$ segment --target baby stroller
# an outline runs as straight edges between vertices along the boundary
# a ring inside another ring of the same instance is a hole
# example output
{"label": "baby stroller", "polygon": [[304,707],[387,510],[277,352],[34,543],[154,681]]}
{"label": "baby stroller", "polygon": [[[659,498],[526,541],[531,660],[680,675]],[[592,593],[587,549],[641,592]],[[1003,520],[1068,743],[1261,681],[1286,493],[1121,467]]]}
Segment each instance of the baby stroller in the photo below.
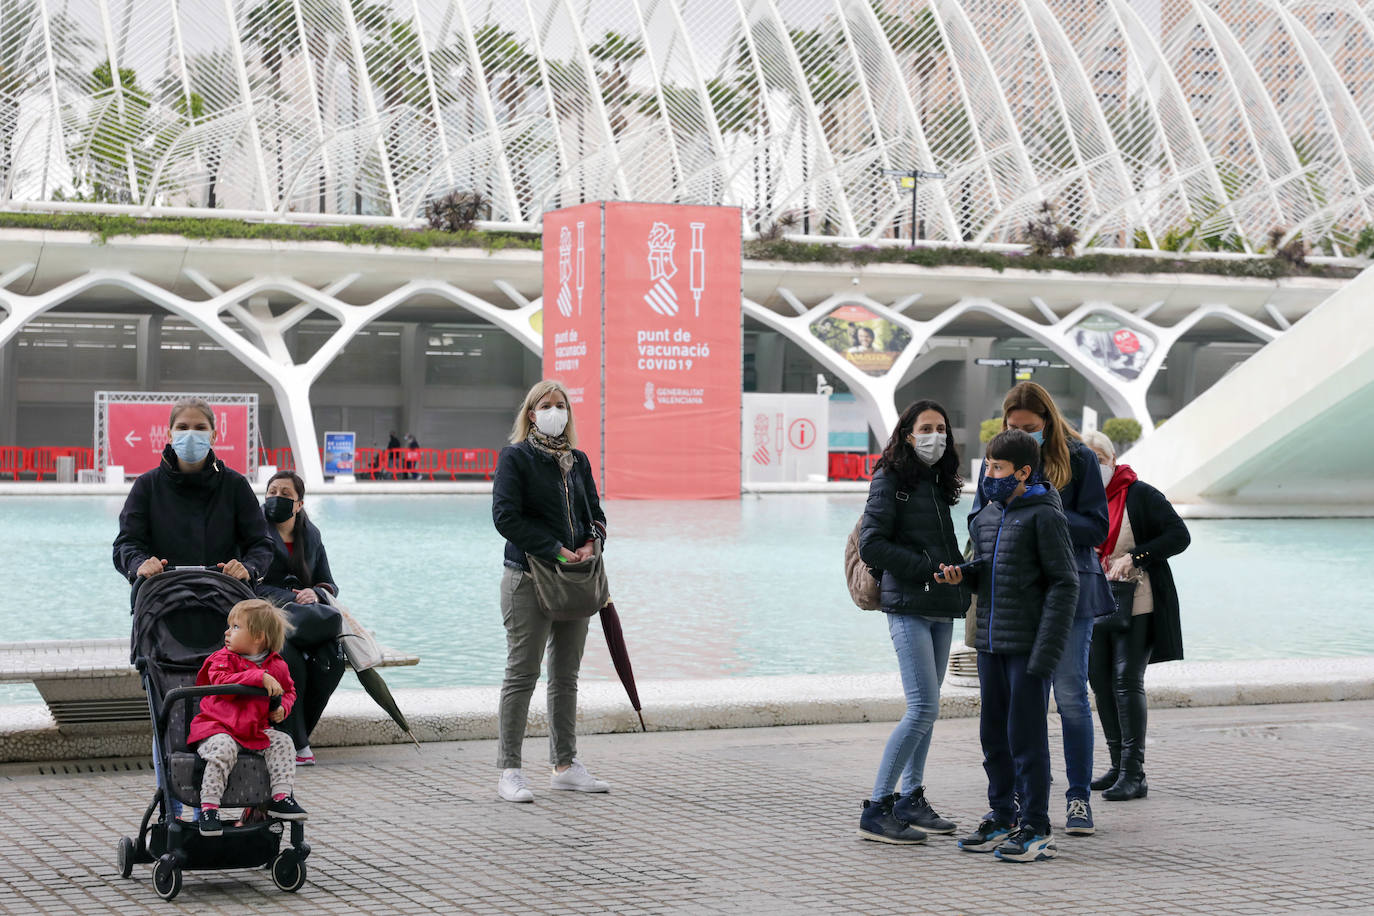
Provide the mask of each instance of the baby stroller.
{"label": "baby stroller", "polygon": [[255,597],[247,584],[214,570],[197,567],[172,569],[135,584],[130,658],[142,677],[152,723],[157,789],[141,820],[137,840],[122,836],[117,847],[120,876],[129,878],[135,864],[153,863],[154,891],[166,901],[175,898],[181,889],[183,869],[270,868],[274,882],[283,891],[294,892],[305,884],[309,851],[302,821],[289,821],[290,846],[283,848],[284,822],[257,816],[256,808],[270,803],[270,785],[266,763],[259,753],[243,750],[229,777],[222,800],[224,807],[244,807],[242,825],[224,824],[222,836],[201,836],[196,823],[184,823],[175,817],[176,803],[197,807],[204,761],[186,744],[190,723],[198,710],[200,698],[214,694],[266,695],[264,688],[239,685],[194,686],[198,670],[209,655],[223,647],[229,609],[239,601]]}

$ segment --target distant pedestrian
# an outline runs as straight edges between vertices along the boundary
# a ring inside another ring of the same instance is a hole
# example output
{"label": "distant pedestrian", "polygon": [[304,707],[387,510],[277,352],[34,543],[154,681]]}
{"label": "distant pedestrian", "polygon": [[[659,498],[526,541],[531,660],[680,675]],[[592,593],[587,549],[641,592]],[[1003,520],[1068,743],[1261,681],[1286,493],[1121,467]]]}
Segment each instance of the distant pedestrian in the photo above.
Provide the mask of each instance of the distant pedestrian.
{"label": "distant pedestrian", "polygon": [[414,436],[408,433],[406,439],[406,446],[407,450],[406,459],[406,466],[410,479],[418,479],[420,475],[415,472],[420,458],[419,451],[420,445]]}
{"label": "distant pedestrian", "polygon": [[591,792],[608,792],[609,784],[593,777],[576,757],[577,684],[589,619],[553,620],[536,595],[527,555],[549,561],[579,562],[590,558],[606,536],[605,520],[587,455],[575,447],[577,442],[570,398],[562,383],[545,380],[532,386],[515,418],[510,443],[499,455],[493,488],[493,523],[506,540],[500,606],[506,632],[507,660],[500,698],[498,762],[502,772],[498,785],[499,798],[513,802],[533,802],[533,794],[522,772],[522,749],[530,701],[546,650],[549,654],[547,696],[552,789]]}
{"label": "distant pedestrian", "polygon": [[[1056,490],[1067,522],[1079,578],[1078,602],[1070,639],[1053,679],[1054,698],[1060,717],[1067,781],[1065,834],[1090,835],[1095,832],[1090,803],[1090,784],[1092,780],[1094,724],[1088,696],[1088,662],[1094,618],[1109,613],[1116,606],[1095,549],[1107,535],[1108,519],[1105,492],[1095,456],[1060,412],[1052,397],[1041,385],[1024,381],[1008,391],[1003,403],[1003,428],[1025,431],[1040,445],[1040,476]],[[981,484],[974,500],[974,513],[981,509],[983,499]]]}
{"label": "distant pedestrian", "polygon": [[1098,431],[1083,437],[1099,458],[1102,479],[1106,482],[1110,532],[1097,551],[1110,580],[1135,583],[1129,628],[1116,630],[1098,626],[1093,633],[1090,661],[1090,680],[1110,758],[1111,767],[1091,784],[1106,800],[1119,801],[1145,797],[1149,789],[1144,770],[1147,714],[1144,674],[1149,663],[1183,659],[1179,600],[1168,560],[1188,547],[1191,539],[1187,527],[1162,492],[1140,480],[1130,466],[1118,464],[1112,441]]}
{"label": "distant pedestrian", "polygon": [[1036,477],[1042,450],[1029,434],[1013,429],[998,434],[987,445],[982,483],[984,503],[969,525],[975,559],[964,566],[942,564],[936,579],[955,586],[966,578],[977,592],[975,644],[980,685],[980,737],[987,776],[990,810],[973,833],[958,842],[968,852],[992,852],[1000,859],[1029,863],[1057,856],[1048,810],[1050,779],[1047,715],[1050,682],[1070,641],[1080,581],[1067,525],[1054,489]]}
{"label": "distant pedestrian", "polygon": [[393,429],[389,434],[384,462],[384,466],[387,470],[386,476],[394,478],[398,476],[397,471],[402,465],[403,458],[401,453],[402,443]]}
{"label": "distant pedestrian", "polygon": [[[939,710],[941,684],[946,670],[954,620],[965,615],[970,600],[963,588],[932,587],[932,578],[942,564],[958,564],[962,559],[949,508],[959,500],[963,484],[948,415],[939,403],[922,399],[905,409],[875,468],[861,526],[859,555],[866,565],[880,574],[882,607],[897,658],[907,709],[886,743],[870,798],[864,802],[858,833],[865,839],[904,845],[924,843],[927,833],[951,834],[957,824],[938,816],[925,796],[924,768]],[[899,774],[902,780],[902,794],[895,794]]]}

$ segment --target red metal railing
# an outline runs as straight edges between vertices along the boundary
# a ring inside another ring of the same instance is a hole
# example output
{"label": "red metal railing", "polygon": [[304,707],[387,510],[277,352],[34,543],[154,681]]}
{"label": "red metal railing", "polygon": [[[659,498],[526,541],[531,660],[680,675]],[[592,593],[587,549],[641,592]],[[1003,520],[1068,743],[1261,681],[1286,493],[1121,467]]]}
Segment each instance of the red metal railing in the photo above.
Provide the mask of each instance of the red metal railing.
{"label": "red metal railing", "polygon": [[94,465],[94,452],[93,448],[73,447],[34,447],[28,448],[12,446],[0,447],[0,475],[9,475],[16,481],[24,474],[32,475],[40,482],[47,476],[56,476],[57,459],[63,457],[73,457],[76,471],[92,469]]}

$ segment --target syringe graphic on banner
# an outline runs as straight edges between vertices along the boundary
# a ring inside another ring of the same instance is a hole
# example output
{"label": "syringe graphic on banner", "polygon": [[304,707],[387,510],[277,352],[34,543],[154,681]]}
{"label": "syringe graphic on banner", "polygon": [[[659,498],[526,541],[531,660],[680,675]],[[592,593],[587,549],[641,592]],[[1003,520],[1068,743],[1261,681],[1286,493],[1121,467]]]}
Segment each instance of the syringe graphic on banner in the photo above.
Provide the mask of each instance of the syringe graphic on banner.
{"label": "syringe graphic on banner", "polygon": [[579,317],[582,313],[582,306],[585,283],[585,222],[580,220],[577,224],[577,248],[576,271],[577,310]]}
{"label": "syringe graphic on banner", "polygon": [[559,273],[560,285],[557,297],[557,305],[559,313],[565,317],[570,317],[572,313],[571,297],[568,284],[572,274],[571,253],[571,233],[567,225],[560,228],[559,243]]}
{"label": "syringe graphic on banner", "polygon": [[782,464],[782,456],[784,445],[784,415],[781,413],[776,413],[776,420],[775,438],[778,463]]}
{"label": "syringe graphic on banner", "polygon": [[704,234],[705,222],[691,222],[690,274],[690,289],[694,299],[694,315],[699,317],[701,300],[705,285],[705,263]]}

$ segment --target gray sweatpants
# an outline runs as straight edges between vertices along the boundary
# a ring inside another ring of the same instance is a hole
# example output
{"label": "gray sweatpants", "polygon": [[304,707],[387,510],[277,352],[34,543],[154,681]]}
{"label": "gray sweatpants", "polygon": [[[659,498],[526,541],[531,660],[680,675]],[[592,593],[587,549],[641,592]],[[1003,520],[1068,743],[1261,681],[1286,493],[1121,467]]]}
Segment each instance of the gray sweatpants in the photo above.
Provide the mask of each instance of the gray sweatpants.
{"label": "gray sweatpants", "polygon": [[[229,735],[222,733],[208,737],[199,743],[197,753],[206,762],[200,792],[202,805],[218,806],[240,751],[240,745]],[[290,736],[276,729],[267,729],[270,746],[262,751],[267,767],[272,794],[292,795],[295,764],[295,746]]]}
{"label": "gray sweatpants", "polygon": [[505,567],[501,583],[500,605],[507,636],[507,664],[500,697],[498,768],[520,768],[530,700],[537,681],[546,646],[548,650],[547,686],[550,762],[556,766],[571,764],[576,754],[576,712],[578,676],[589,624],[588,619],[555,622],[544,613],[537,599],[532,578],[524,571]]}

